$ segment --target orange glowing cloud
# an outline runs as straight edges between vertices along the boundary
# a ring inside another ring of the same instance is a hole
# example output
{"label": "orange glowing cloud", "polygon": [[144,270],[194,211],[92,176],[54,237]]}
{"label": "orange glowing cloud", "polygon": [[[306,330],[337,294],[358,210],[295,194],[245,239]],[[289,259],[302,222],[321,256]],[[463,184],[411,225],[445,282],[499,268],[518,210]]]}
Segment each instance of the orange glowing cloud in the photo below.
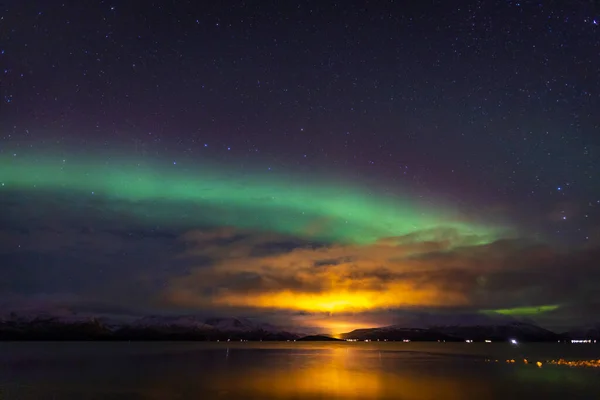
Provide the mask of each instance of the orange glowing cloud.
{"label": "orange glowing cloud", "polygon": [[440,240],[420,242],[417,234],[394,238],[388,238],[371,245],[337,245],[318,247],[300,246],[288,251],[256,251],[287,239],[274,235],[248,235],[238,239],[239,233],[228,229],[214,232],[190,232],[184,238],[189,247],[183,257],[208,257],[213,261],[210,265],[192,269],[190,274],[171,280],[164,295],[169,304],[190,307],[236,307],[330,313],[355,312],[404,307],[451,307],[468,305],[486,282],[485,274],[506,265],[497,259],[505,244],[456,246],[456,243],[471,243],[473,238],[461,238],[454,232],[440,231]]}
{"label": "orange glowing cloud", "polygon": [[[359,290],[353,291],[340,290],[333,288],[325,292],[317,293],[305,293],[288,290],[254,294],[232,293],[224,290],[212,299],[211,304],[220,306],[269,308],[315,312],[346,312],[350,311],[357,312],[390,307],[415,306],[464,305],[468,302],[464,294],[450,293],[444,293],[435,287],[427,288],[415,288],[412,284],[397,283],[387,285],[384,292]],[[180,294],[173,298],[183,300],[185,295]],[[194,304],[193,295],[187,298]],[[355,283],[360,286],[360,281]]]}
{"label": "orange glowing cloud", "polygon": [[[285,318],[289,321],[296,321],[300,315],[310,317],[293,324],[308,327],[317,327],[335,333],[345,331],[349,323],[359,321],[370,315],[392,314],[399,309],[409,309],[416,312],[430,310],[437,312],[462,310],[470,312],[540,306],[550,304],[563,306],[580,298],[584,300],[594,293],[599,276],[596,267],[600,252],[599,248],[584,248],[566,251],[559,247],[518,239],[503,239],[484,244],[476,237],[465,237],[452,230],[417,232],[405,236],[385,238],[368,245],[316,244],[280,235],[238,231],[233,228],[213,231],[190,232],[183,237],[187,249],[181,254],[182,261],[197,262],[187,273],[170,279],[161,294],[163,303],[170,307],[240,313],[268,313],[271,318]],[[367,325],[378,325],[376,320]]]}

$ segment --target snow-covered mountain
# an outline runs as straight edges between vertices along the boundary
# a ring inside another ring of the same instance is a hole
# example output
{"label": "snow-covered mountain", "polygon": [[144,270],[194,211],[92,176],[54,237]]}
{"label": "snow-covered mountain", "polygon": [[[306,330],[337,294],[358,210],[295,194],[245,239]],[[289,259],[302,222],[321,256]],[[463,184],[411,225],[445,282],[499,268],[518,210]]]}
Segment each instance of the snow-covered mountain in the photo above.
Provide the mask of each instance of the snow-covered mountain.
{"label": "snow-covered mountain", "polygon": [[0,323],[11,324],[50,324],[73,325],[91,324],[100,325],[109,330],[113,331],[118,329],[131,321],[131,317],[115,318],[105,316],[101,316],[85,313],[78,313],[65,310],[60,310],[56,312],[11,312],[0,317]]}
{"label": "snow-covered mountain", "polygon": [[215,327],[204,322],[204,319],[193,316],[146,316],[134,321],[130,326],[134,328],[169,328],[174,327],[199,330],[211,330]]}
{"label": "snow-covered mountain", "polygon": [[432,327],[432,329],[447,335],[461,337],[474,340],[483,340],[487,339],[498,340],[507,340],[512,338],[525,341],[555,341],[561,339],[560,335],[531,323],[514,321],[506,324],[475,325],[473,326],[440,326]]}
{"label": "snow-covered mountain", "polygon": [[68,314],[54,315],[49,314],[33,315],[27,314],[23,316],[13,313],[0,320],[0,340],[290,340],[299,338],[299,335],[271,325],[242,318],[211,318],[207,320],[197,316],[145,316],[134,321],[117,324],[110,321],[83,315]]}
{"label": "snow-covered mountain", "polygon": [[467,326],[490,325],[499,324],[500,325],[506,324],[517,321],[512,317],[498,314],[492,315],[481,313],[430,313],[425,312],[421,313],[408,313],[398,316],[392,325],[398,327],[423,328],[430,328],[434,326]]}
{"label": "snow-covered mountain", "polygon": [[285,330],[270,324],[260,322],[256,322],[249,319],[232,317],[226,318],[210,318],[206,319],[196,316],[146,316],[135,321],[129,326],[132,328],[180,328],[200,330],[211,330],[225,332],[255,332],[260,331],[264,332],[277,333]]}
{"label": "snow-covered mountain", "polygon": [[586,339],[600,340],[600,324],[594,326],[589,326],[581,328],[573,329],[566,333],[569,337],[573,339],[577,339],[581,340]]}
{"label": "snow-covered mountain", "polygon": [[228,318],[208,318],[205,323],[211,326],[218,330],[236,332],[242,332],[261,331],[274,333],[282,331],[284,329],[265,323],[252,321],[252,320],[244,318],[237,318],[232,317]]}
{"label": "snow-covered mountain", "polygon": [[460,340],[459,338],[455,338],[437,331],[425,328],[405,328],[393,325],[393,326],[375,328],[359,329],[341,335],[341,337],[345,339],[368,340],[379,340],[400,341],[404,340],[419,341],[429,341],[446,340],[444,341]]}
{"label": "snow-covered mountain", "polygon": [[497,341],[506,341],[513,339],[524,341],[554,341],[564,339],[565,337],[530,323],[513,321],[506,324],[472,325],[434,326],[426,328],[406,328],[397,325],[370,329],[360,329],[347,333],[341,336],[348,339],[369,340],[417,340],[426,341],[435,340],[456,341],[468,339],[478,341],[490,340]]}
{"label": "snow-covered mountain", "polygon": [[206,319],[196,316],[151,316],[141,318],[130,325],[124,326],[122,330],[117,332],[117,336],[129,340],[134,340],[139,337],[154,340],[282,340],[289,340],[299,338],[298,334],[289,332],[269,324],[254,321],[244,318],[210,318]]}
{"label": "snow-covered mountain", "polygon": [[[298,339],[307,334],[246,318],[205,318],[193,315],[181,316],[148,316],[132,320],[120,320],[70,312],[54,313],[7,313],[0,320],[0,339],[22,340],[287,340]],[[398,324],[382,327],[356,330],[342,335],[344,339],[373,340],[410,340],[433,341],[438,340],[453,341],[470,340],[481,341],[485,340],[504,341],[515,339],[522,341],[554,341],[569,338],[600,338],[600,327],[593,327],[572,331],[567,334],[560,335],[531,323],[513,320],[508,320],[469,318],[447,319],[454,324],[422,326],[430,323],[429,318],[419,318],[419,327]]]}

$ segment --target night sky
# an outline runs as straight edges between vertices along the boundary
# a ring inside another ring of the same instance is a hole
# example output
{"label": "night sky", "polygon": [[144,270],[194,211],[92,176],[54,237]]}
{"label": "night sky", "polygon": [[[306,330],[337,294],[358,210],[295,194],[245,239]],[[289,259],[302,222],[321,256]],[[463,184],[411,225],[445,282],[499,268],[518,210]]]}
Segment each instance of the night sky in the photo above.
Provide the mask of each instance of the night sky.
{"label": "night sky", "polygon": [[241,315],[289,326],[319,327],[332,332],[426,318],[459,318],[472,315],[525,318],[555,329],[600,322],[600,284],[600,4],[595,1],[218,1],[4,1],[0,12],[0,310],[128,317],[155,314]]}

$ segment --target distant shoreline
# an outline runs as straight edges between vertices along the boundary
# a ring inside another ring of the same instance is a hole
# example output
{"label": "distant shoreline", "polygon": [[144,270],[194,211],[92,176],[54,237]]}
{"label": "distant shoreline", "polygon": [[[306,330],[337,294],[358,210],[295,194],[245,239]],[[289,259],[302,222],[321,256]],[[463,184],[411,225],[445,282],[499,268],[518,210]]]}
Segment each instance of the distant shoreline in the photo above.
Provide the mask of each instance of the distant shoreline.
{"label": "distant shoreline", "polygon": [[499,325],[453,326],[440,326],[428,328],[406,328],[397,326],[363,329],[337,335],[321,334],[309,335],[305,333],[291,332],[266,324],[262,324],[235,318],[201,320],[191,319],[169,319],[151,318],[141,321],[145,323],[124,325],[106,324],[96,320],[81,322],[66,322],[55,319],[37,319],[27,320],[19,319],[0,321],[0,341],[20,341],[25,342],[42,341],[62,342],[66,341],[97,342],[240,342],[248,341],[257,342],[325,341],[400,342],[447,342],[484,343],[567,343],[574,342],[591,344],[600,342],[600,337],[580,332],[558,334],[530,323],[515,322]]}

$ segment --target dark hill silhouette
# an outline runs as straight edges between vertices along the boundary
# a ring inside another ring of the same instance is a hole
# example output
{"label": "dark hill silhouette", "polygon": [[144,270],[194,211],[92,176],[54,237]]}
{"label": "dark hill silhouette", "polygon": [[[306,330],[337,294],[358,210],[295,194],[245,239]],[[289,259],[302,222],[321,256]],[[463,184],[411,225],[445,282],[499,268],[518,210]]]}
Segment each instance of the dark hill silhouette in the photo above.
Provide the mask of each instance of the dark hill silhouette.
{"label": "dark hill silhouette", "polygon": [[395,326],[367,329],[360,329],[341,335],[345,339],[402,341],[400,340],[421,341],[463,341],[467,340],[480,341],[491,340],[496,342],[500,341],[505,342],[512,340],[527,342],[548,342],[568,339],[567,335],[560,335],[530,323],[512,322],[507,324],[498,325],[450,326],[435,326],[430,328],[420,329],[406,328]]}
{"label": "dark hill silhouette", "polygon": [[[59,340],[63,341],[94,340],[156,341],[160,340],[180,341],[289,341],[293,340],[308,341],[338,341],[338,339],[323,335],[306,336],[300,333],[287,331],[269,324],[259,323],[243,318],[218,318],[204,319],[194,316],[153,316],[141,318],[133,322],[125,324],[113,324],[98,319],[47,317],[21,318],[13,314],[6,319],[0,321],[0,340]],[[434,326],[427,328],[408,328],[397,325],[367,329],[360,329],[340,335],[342,339],[393,341],[444,341],[448,342],[469,340],[478,341],[491,340],[496,342],[515,340],[522,342],[553,342],[571,339],[600,339],[597,327],[575,330],[562,334],[558,334],[531,323],[510,321],[506,323],[467,325]]]}

